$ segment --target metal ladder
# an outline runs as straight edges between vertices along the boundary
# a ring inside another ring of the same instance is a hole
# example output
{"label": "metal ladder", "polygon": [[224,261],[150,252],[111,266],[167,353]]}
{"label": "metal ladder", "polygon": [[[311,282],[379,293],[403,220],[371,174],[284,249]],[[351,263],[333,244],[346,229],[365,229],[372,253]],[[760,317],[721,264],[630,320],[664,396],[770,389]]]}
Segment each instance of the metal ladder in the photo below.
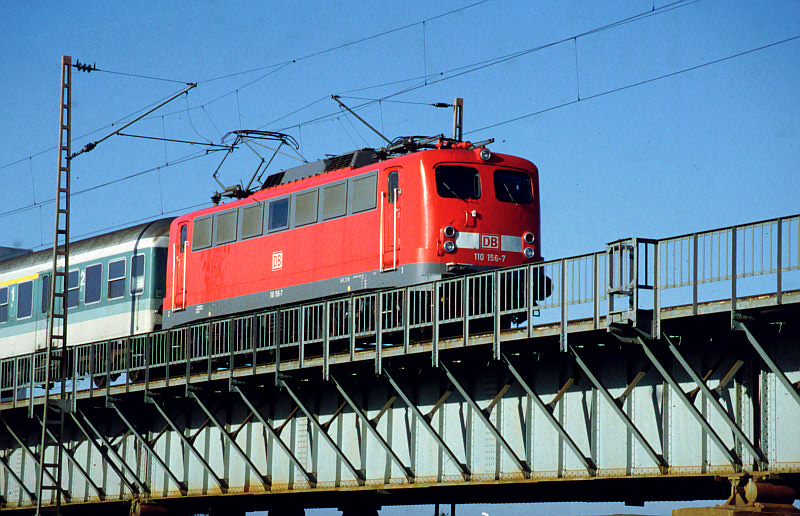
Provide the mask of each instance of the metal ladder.
{"label": "metal ladder", "polygon": [[[70,496],[61,484],[63,456],[61,441],[64,429],[65,415],[69,409],[70,401],[67,395],[65,380],[68,372],[67,335],[67,318],[69,283],[70,162],[71,132],[71,56],[62,56],[59,150],[52,275],[49,287],[49,312],[47,334],[47,346],[42,380],[45,390],[44,400],[39,421],[42,427],[37,472],[36,515],[49,514],[61,514],[61,498]],[[44,507],[45,502],[43,494],[47,491],[56,491],[55,506]],[[51,386],[56,381],[61,388],[53,394]],[[32,417],[35,408],[33,401],[30,406]],[[35,373],[42,369],[35,368]]]}

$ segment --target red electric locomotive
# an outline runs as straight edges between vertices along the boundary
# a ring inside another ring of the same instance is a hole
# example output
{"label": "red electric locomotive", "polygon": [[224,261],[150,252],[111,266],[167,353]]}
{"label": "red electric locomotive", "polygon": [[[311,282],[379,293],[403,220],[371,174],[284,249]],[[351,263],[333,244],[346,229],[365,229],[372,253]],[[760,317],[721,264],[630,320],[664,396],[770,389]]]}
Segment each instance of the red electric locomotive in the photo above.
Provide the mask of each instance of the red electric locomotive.
{"label": "red electric locomotive", "polygon": [[541,260],[538,173],[532,162],[516,157],[493,153],[483,145],[438,138],[421,139],[413,136],[381,150],[366,149],[293,168],[269,176],[260,190],[242,199],[194,212],[173,220],[171,228],[163,325],[168,328],[198,320],[377,288],[412,285],[467,272],[525,264]]}

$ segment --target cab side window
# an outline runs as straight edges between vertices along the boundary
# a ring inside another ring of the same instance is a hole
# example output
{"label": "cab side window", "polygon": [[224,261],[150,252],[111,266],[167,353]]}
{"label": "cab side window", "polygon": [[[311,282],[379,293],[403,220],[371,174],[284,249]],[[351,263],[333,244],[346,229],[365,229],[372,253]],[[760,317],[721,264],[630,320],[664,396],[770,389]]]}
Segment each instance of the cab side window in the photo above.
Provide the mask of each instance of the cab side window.
{"label": "cab side window", "polygon": [[392,204],[396,202],[396,199],[399,187],[399,174],[397,170],[389,172],[387,179],[388,185],[388,202]]}

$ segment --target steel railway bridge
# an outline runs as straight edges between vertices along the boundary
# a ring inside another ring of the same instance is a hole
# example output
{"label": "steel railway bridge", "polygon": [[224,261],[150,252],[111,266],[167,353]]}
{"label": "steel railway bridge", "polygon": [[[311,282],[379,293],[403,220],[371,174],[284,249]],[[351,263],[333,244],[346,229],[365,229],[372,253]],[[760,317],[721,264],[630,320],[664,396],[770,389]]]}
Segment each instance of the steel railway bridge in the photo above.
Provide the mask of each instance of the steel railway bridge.
{"label": "steel railway bridge", "polygon": [[[313,507],[337,507],[347,514],[375,514],[381,506],[432,503],[560,501],[627,501],[719,499],[746,504],[792,503],[800,475],[800,215],[670,238],[621,240],[596,253],[396,289],[284,307],[188,327],[72,348],[65,385],[68,395],[58,410],[65,423],[42,445],[39,409],[44,401],[45,352],[0,361],[0,508],[14,514],[31,514],[37,509],[37,464],[61,460],[58,476],[44,470],[41,505],[69,514],[240,514],[257,509],[291,516]],[[546,286],[542,276],[552,279],[552,293],[541,301]]]}

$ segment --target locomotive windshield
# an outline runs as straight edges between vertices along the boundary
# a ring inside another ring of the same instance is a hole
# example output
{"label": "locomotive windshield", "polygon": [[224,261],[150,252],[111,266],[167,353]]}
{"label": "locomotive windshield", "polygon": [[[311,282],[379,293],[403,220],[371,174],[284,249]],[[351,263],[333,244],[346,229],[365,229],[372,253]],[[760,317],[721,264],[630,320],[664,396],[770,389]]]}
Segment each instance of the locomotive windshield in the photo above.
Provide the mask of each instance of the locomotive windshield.
{"label": "locomotive windshield", "polygon": [[530,176],[522,172],[507,170],[496,170],[494,173],[494,183],[495,195],[498,200],[502,202],[521,204],[528,204],[533,201]]}
{"label": "locomotive windshield", "polygon": [[479,174],[478,170],[472,167],[445,165],[440,165],[435,170],[436,178],[437,192],[441,197],[448,198],[457,198],[463,200],[480,198],[481,192]]}

